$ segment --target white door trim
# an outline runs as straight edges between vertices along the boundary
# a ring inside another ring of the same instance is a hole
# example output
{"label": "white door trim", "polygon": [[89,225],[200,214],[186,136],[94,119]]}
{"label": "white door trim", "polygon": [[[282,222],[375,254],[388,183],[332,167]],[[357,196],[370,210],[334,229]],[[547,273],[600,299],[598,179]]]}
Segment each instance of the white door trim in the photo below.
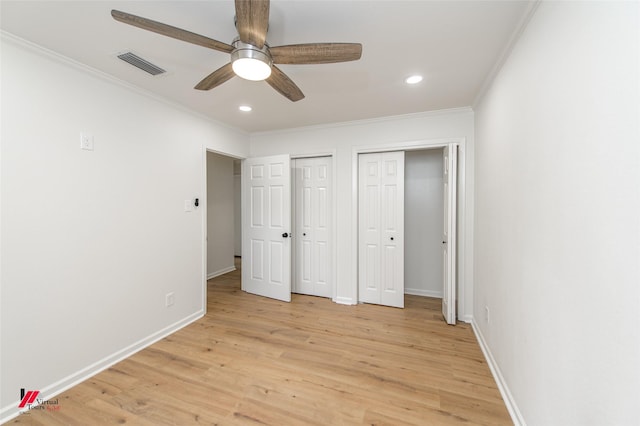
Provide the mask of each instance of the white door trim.
{"label": "white door trim", "polygon": [[358,173],[358,155],[362,153],[396,151],[401,150],[405,151],[442,148],[453,143],[458,145],[458,213],[457,221],[458,241],[458,257],[457,268],[458,282],[457,295],[458,301],[457,306],[458,316],[461,321],[470,322],[472,317],[471,312],[466,312],[465,305],[467,278],[465,271],[467,246],[466,211],[465,201],[466,197],[466,138],[449,138],[395,142],[383,144],[356,146],[352,148],[352,240],[351,281],[351,297],[335,301],[339,303],[352,304],[357,304],[358,298]]}

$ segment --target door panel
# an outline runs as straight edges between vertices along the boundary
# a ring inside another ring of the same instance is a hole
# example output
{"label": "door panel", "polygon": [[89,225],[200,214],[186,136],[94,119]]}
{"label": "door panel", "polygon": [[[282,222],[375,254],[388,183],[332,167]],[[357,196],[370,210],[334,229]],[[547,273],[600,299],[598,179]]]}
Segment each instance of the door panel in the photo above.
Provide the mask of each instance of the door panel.
{"label": "door panel", "polygon": [[372,303],[378,303],[379,297],[379,282],[380,266],[379,244],[367,244],[365,248],[365,270],[360,283],[364,283],[364,292],[363,296],[367,298],[361,298],[361,301]]}
{"label": "door panel", "polygon": [[361,154],[359,160],[359,301],[398,307],[404,307],[404,157],[404,152],[389,152],[387,153]]}
{"label": "door panel", "polygon": [[367,303],[380,303],[379,275],[382,269],[380,265],[380,212],[380,204],[379,200],[380,188],[379,170],[381,166],[379,154],[366,154],[359,156],[359,204],[359,251],[359,272],[358,276],[359,284],[359,301]]}
{"label": "door panel", "polygon": [[251,278],[255,280],[264,280],[264,274],[263,261],[265,257],[264,252],[264,241],[252,239],[251,242],[251,254],[250,259],[253,259],[253,261],[249,263],[251,274]]}
{"label": "door panel", "polygon": [[292,165],[294,172],[295,224],[294,241],[295,245],[294,256],[293,286],[294,292],[324,297],[332,297],[333,292],[331,278],[332,265],[330,233],[331,229],[331,211],[332,207],[331,180],[332,157],[318,157],[292,160]]}
{"label": "door panel", "polygon": [[322,266],[329,264],[328,244],[322,241],[317,243],[316,269],[318,271],[317,278],[317,282],[319,285],[328,286],[328,275],[327,277],[328,268]]}
{"label": "door panel", "polygon": [[243,214],[243,241],[242,248],[243,266],[249,273],[242,273],[242,289],[248,292],[285,301],[291,301],[291,244],[290,239],[291,205],[290,161],[288,154],[269,157],[244,159],[244,174],[242,182]]}
{"label": "door panel", "polygon": [[452,144],[445,147],[443,151],[444,196],[443,235],[443,290],[442,309],[444,318],[448,324],[455,325],[456,321],[456,230],[457,204],[457,146]]}

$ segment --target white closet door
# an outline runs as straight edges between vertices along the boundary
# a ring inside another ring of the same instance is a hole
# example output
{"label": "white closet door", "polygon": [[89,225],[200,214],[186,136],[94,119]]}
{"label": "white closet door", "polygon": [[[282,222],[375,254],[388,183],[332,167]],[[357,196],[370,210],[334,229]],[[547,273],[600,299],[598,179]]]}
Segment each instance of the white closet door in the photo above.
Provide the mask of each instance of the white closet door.
{"label": "white closet door", "polygon": [[444,318],[448,324],[455,325],[456,321],[456,228],[457,206],[457,145],[449,145],[444,148],[443,154],[444,194],[444,208],[443,241],[442,245],[443,253],[443,289],[442,310]]}
{"label": "white closet door", "polygon": [[294,171],[294,197],[295,201],[294,220],[295,225],[294,238],[294,272],[293,292],[324,297],[332,297],[331,272],[331,246],[330,241],[332,193],[331,189],[332,157],[317,157],[291,160]]}
{"label": "white closet door", "polygon": [[359,267],[359,301],[373,303],[397,307],[404,307],[404,152],[390,152],[386,153],[363,154],[359,155]]}
{"label": "white closet door", "polygon": [[242,289],[248,292],[289,302],[291,298],[291,193],[290,160],[288,154],[261,158],[251,158],[244,160],[244,167],[242,183],[243,233],[242,256],[243,262]]}

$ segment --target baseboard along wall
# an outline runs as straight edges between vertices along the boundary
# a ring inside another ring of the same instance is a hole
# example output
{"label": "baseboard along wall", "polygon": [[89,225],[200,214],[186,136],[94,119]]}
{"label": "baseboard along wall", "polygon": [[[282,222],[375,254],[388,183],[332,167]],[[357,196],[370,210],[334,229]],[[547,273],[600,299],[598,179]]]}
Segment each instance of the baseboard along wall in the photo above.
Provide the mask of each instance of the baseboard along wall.
{"label": "baseboard along wall", "polygon": [[[44,401],[50,400],[61,393],[86,380],[155,343],[203,317],[206,311],[201,310],[138,341],[125,348],[94,363],[77,372],[70,375],[52,384],[41,389],[38,399]],[[0,409],[0,424],[3,424],[16,417],[26,410],[17,408],[20,402],[18,398],[13,403]],[[38,405],[32,403],[32,407]]]}
{"label": "baseboard along wall", "polygon": [[472,328],[477,339],[480,347],[487,362],[510,415],[515,426],[526,426],[524,419],[514,399],[490,350],[476,322],[474,317],[471,321]]}

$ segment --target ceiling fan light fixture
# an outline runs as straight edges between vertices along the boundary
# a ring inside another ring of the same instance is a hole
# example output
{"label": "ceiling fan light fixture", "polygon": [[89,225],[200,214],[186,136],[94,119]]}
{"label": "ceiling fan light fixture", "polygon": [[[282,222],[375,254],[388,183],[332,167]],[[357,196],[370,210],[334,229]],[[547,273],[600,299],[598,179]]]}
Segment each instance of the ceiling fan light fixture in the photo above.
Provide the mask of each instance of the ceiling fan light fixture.
{"label": "ceiling fan light fixture", "polygon": [[261,49],[246,43],[237,40],[233,42],[234,49],[231,54],[232,68],[235,74],[244,79],[255,81],[261,81],[267,79],[271,74],[272,60],[266,45]]}
{"label": "ceiling fan light fixture", "polygon": [[326,64],[359,60],[362,54],[362,45],[358,43],[309,43],[285,45],[270,47],[266,41],[269,24],[270,0],[234,0],[236,13],[235,23],[238,36],[229,44],[167,24],[113,9],[110,15],[117,21],[148,31],[196,45],[230,54],[230,61],[212,72],[195,85],[194,89],[204,91],[217,87],[237,75],[244,79],[257,81],[264,80],[279,93],[293,102],[301,101],[305,96],[298,86],[281,70],[272,64],[299,64],[303,65]]}
{"label": "ceiling fan light fixture", "polygon": [[412,75],[405,79],[405,83],[412,85],[412,84],[416,84],[422,81],[423,79],[424,78],[420,75]]}
{"label": "ceiling fan light fixture", "polygon": [[271,68],[268,63],[266,63],[258,59],[252,58],[239,58],[233,62],[232,67],[235,74],[244,79],[255,81],[263,81],[271,75]]}

